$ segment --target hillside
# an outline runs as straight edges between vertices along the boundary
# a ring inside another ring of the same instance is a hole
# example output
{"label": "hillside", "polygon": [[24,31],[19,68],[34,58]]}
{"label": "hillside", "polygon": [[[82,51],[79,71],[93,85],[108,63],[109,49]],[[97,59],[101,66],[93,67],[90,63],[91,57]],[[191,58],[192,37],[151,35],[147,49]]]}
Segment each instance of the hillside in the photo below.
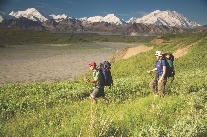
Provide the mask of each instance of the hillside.
{"label": "hillside", "polygon": [[[158,42],[150,42],[144,45],[148,47],[153,47],[153,49],[135,55],[125,59],[120,59],[112,64],[112,71],[114,82],[112,89],[106,88],[106,95],[111,100],[108,106],[99,100],[97,105],[91,104],[88,96],[93,85],[87,84],[83,82],[83,75],[69,82],[40,83],[30,84],[6,84],[0,87],[0,93],[1,101],[0,106],[1,110],[0,117],[0,136],[69,136],[92,137],[105,137],[112,136],[116,137],[123,136],[125,137],[130,136],[143,137],[172,136],[203,137],[207,136],[207,87],[206,83],[207,67],[206,57],[207,51],[207,31],[195,34],[168,34],[162,35],[153,40]],[[175,80],[171,83],[168,81],[164,98],[155,97],[151,92],[148,87],[151,77],[146,71],[154,67],[155,58],[154,54],[156,50],[160,50],[176,54],[180,51],[184,51],[177,55],[174,63],[176,72]],[[85,76],[91,77],[91,73],[86,73]]]}

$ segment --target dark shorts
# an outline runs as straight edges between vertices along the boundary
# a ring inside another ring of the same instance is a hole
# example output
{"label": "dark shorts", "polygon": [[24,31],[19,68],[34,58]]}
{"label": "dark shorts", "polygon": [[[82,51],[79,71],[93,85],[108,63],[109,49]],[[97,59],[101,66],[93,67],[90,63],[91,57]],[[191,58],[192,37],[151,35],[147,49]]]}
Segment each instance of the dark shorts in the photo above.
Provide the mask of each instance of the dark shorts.
{"label": "dark shorts", "polygon": [[89,95],[94,98],[105,97],[104,88],[104,87],[99,88],[95,87],[94,91]]}

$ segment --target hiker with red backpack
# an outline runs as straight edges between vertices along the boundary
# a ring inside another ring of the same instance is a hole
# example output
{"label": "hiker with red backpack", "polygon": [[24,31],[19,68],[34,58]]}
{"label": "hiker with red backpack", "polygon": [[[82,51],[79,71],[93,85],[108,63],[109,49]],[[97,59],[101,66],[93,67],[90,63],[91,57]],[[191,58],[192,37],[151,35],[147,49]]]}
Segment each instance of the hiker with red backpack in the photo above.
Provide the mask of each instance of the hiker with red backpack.
{"label": "hiker with red backpack", "polygon": [[165,59],[163,59],[163,56],[161,51],[156,51],[155,55],[157,60],[156,63],[155,68],[151,70],[149,70],[146,72],[151,74],[151,72],[157,71],[156,75],[150,83],[149,85],[150,89],[154,92],[154,94],[159,96],[162,97],[164,96],[164,92],[167,78],[166,75],[166,69],[167,63]]}
{"label": "hiker with red backpack", "polygon": [[90,98],[93,103],[97,103],[96,97],[97,98],[101,97],[108,105],[109,101],[110,100],[105,97],[104,88],[104,84],[102,78],[103,80],[102,76],[103,77],[101,72],[98,68],[97,70],[97,66],[95,62],[90,62],[89,65],[91,71],[92,69],[93,73],[93,80],[91,80],[86,77],[84,77],[84,80],[85,82],[94,83],[94,89],[92,93],[90,94]]}

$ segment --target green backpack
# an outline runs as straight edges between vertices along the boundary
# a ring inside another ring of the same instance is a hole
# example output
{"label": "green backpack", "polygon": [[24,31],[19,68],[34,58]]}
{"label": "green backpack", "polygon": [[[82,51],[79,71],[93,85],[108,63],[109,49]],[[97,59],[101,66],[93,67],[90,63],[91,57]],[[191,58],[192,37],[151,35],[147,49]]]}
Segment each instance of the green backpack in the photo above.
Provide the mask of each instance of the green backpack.
{"label": "green backpack", "polygon": [[[165,54],[163,54],[163,59],[161,59],[166,61],[166,76],[167,78],[172,77],[174,80],[175,72],[173,63],[174,61],[174,55],[170,54],[170,58],[168,60],[165,56]],[[162,64],[161,65],[162,67]]]}

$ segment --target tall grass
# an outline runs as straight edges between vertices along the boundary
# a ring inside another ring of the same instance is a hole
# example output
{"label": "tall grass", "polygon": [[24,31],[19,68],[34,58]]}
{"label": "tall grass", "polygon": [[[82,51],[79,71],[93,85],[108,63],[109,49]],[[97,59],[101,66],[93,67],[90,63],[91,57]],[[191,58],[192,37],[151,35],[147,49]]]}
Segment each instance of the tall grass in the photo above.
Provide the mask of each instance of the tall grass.
{"label": "tall grass", "polygon": [[[93,85],[84,83],[81,76],[69,82],[41,83],[29,84],[7,84],[0,86],[0,96],[1,100],[0,105],[0,136],[64,136],[95,137],[107,137],[111,136],[118,137],[125,137],[129,136],[144,137],[148,136],[151,137],[163,136],[176,137],[194,137],[196,136],[203,137],[207,136],[207,86],[206,82],[207,68],[207,55],[207,45],[206,32],[197,34],[187,35],[173,37],[166,43],[155,45],[153,50],[133,56],[125,60],[121,60],[112,64],[112,71],[114,80],[114,84],[112,88],[105,88],[106,94],[110,100],[110,104],[106,105],[102,100],[98,100],[98,105],[91,104],[88,96]],[[151,76],[145,72],[154,67],[155,61],[154,52],[159,49],[165,51],[177,51],[179,43],[184,43],[184,47],[192,43],[197,43],[190,48],[187,54],[175,60],[175,66],[176,74],[175,79],[171,85],[168,81],[164,98],[155,97],[149,89],[148,85],[151,80]],[[192,37],[199,37],[199,39],[192,40]],[[90,77],[90,73],[85,74]]]}

